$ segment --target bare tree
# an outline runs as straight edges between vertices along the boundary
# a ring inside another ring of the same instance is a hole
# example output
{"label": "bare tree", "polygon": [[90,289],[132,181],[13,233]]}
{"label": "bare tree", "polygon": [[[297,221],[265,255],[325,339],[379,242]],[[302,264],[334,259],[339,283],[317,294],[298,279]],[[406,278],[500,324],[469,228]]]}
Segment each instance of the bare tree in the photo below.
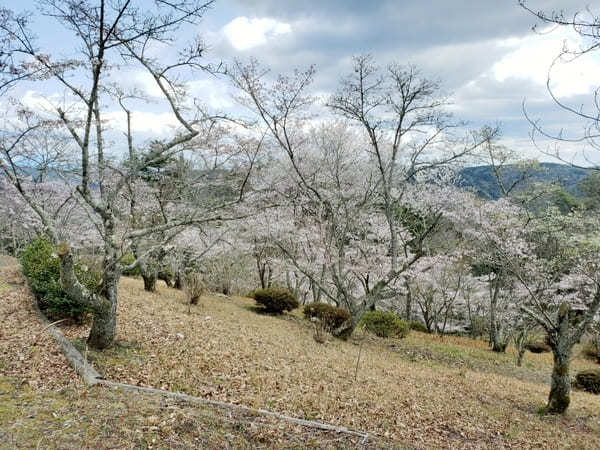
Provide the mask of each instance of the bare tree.
{"label": "bare tree", "polygon": [[[531,138],[538,149],[544,153],[554,157],[563,162],[576,167],[600,170],[599,157],[592,155],[600,149],[600,84],[593,92],[591,102],[585,105],[579,104],[573,105],[560,98],[552,87],[553,70],[560,63],[573,63],[582,58],[593,54],[600,49],[600,16],[590,8],[575,13],[571,16],[567,16],[563,11],[534,11],[526,0],[519,0],[520,6],[540,20],[542,24],[552,26],[556,28],[569,28],[582,38],[580,45],[563,45],[562,51],[556,56],[548,70],[546,85],[547,90],[554,103],[567,114],[567,117],[580,122],[582,131],[578,131],[574,134],[564,129],[554,130],[544,125],[540,119],[532,117],[524,105],[525,116],[532,126]],[[569,157],[560,144],[579,145],[582,149],[579,155],[585,163],[576,163],[574,159],[576,155]],[[540,138],[548,139],[557,144],[544,148],[539,143]],[[538,29],[534,26],[534,32]]]}

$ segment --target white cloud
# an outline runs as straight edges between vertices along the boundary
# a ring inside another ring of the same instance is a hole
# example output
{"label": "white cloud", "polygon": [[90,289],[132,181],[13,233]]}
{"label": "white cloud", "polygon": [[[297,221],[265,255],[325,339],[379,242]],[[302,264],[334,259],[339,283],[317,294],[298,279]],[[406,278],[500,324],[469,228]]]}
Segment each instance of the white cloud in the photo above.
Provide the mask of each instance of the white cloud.
{"label": "white cloud", "polygon": [[[173,114],[165,112],[159,113],[143,111],[132,111],[131,116],[131,125],[133,133],[151,133],[157,135],[165,135],[172,133],[173,129],[177,127],[179,123]],[[104,118],[110,121],[111,125],[120,131],[125,133],[127,130],[126,114],[122,111],[113,111],[104,114]]]}
{"label": "white cloud", "polygon": [[249,18],[242,16],[234,19],[223,27],[223,31],[233,47],[239,50],[247,50],[251,48],[265,44],[274,37],[286,34],[291,33],[292,29],[290,24],[282,22],[269,18]]}
{"label": "white cloud", "polygon": [[[514,48],[492,67],[492,73],[497,81],[502,82],[510,78],[526,80],[531,80],[540,85],[546,85],[548,74],[548,70],[565,45],[569,48],[578,48],[581,44],[580,37],[571,31],[562,30],[544,34],[530,35],[523,38],[512,38],[496,42],[501,48]],[[551,88],[557,97],[568,97],[592,92],[598,85],[598,79],[597,75],[600,70],[600,61],[590,54],[570,62],[558,60],[553,67],[551,73]]]}
{"label": "white cloud", "polygon": [[61,108],[69,113],[77,115],[78,111],[77,106],[80,104],[74,100],[73,96],[65,95],[61,95],[57,93],[46,95],[39,91],[32,90],[28,90],[20,97],[20,102],[26,107],[43,116],[54,116],[56,113],[56,107],[60,106]]}
{"label": "white cloud", "polygon": [[141,91],[146,95],[150,97],[163,97],[163,93],[157,83],[153,76],[147,71],[136,71],[134,77],[134,86]]}
{"label": "white cloud", "polygon": [[200,79],[188,83],[189,91],[191,95],[191,98],[198,98],[202,103],[207,105],[213,109],[220,110],[229,109],[234,106],[232,100],[229,86],[223,81],[219,81],[216,79]]}

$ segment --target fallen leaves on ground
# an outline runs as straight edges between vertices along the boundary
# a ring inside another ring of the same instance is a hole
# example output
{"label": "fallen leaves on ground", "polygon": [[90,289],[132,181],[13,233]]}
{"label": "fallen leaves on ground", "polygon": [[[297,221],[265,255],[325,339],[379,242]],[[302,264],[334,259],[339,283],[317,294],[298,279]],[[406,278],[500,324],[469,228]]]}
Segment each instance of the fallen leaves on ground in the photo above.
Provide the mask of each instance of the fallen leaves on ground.
{"label": "fallen leaves on ground", "polygon": [[[305,448],[380,448],[385,446],[372,439],[363,444],[360,437],[312,429],[272,418],[254,415],[246,412],[206,405],[191,404],[184,401],[96,386],[90,387],[83,384],[65,359],[59,347],[35,315],[33,300],[20,274],[16,260],[0,255],[0,365],[0,448],[128,449],[133,448],[232,448],[240,449]],[[72,335],[86,332],[84,327],[65,327]],[[122,351],[128,347],[117,347],[111,351]]]}
{"label": "fallen leaves on ground", "polygon": [[47,390],[58,389],[70,386],[75,386],[81,383],[77,375],[65,359],[59,346],[46,331],[34,312],[34,301],[20,273],[16,262],[3,257],[4,264],[0,264],[0,279],[8,289],[0,290],[0,317],[2,318],[0,328],[0,376],[10,377],[16,379],[21,383],[36,389]]}
{"label": "fallen leaves on ground", "polygon": [[[547,397],[548,385],[482,370],[449,367],[436,361],[411,359],[389,347],[404,344],[376,339],[365,339],[357,381],[354,377],[359,346],[355,343],[331,340],[325,345],[315,343],[311,326],[296,315],[270,316],[252,312],[252,300],[206,296],[188,315],[181,292],[161,286],[156,294],[144,292],[141,281],[125,278],[121,281],[118,314],[118,345],[106,352],[89,354],[96,367],[109,379],[139,385],[184,392],[197,396],[267,409],[302,418],[330,423],[370,432],[395,442],[408,442],[417,447],[461,447],[558,448],[566,446],[600,449],[600,399],[587,393],[573,392],[571,408],[565,417],[541,417],[536,413]],[[87,331],[73,328],[69,332],[73,338],[84,339]],[[444,349],[467,344],[451,340],[437,344]],[[549,371],[543,359],[532,366]],[[463,353],[467,359],[470,352],[466,346]]]}

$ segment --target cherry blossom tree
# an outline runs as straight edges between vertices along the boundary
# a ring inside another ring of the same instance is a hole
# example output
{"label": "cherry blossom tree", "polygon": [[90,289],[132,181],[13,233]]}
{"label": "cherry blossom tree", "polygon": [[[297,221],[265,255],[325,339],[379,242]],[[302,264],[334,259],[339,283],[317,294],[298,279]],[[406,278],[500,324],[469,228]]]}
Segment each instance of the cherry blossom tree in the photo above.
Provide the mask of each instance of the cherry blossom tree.
{"label": "cherry blossom tree", "polygon": [[540,326],[545,332],[554,356],[551,387],[546,410],[552,413],[562,413],[567,409],[570,401],[570,386],[569,367],[572,350],[585,331],[596,319],[600,306],[600,282],[598,275],[597,216],[576,212],[565,215],[556,209],[550,208],[537,218],[524,209],[502,199],[497,201],[481,203],[479,214],[470,215],[478,220],[462,220],[462,227],[466,234],[486,247],[478,252],[478,258],[487,265],[495,268],[494,272],[511,281],[511,292],[503,320],[522,341],[525,332],[533,326]]}
{"label": "cherry blossom tree", "polygon": [[515,276],[527,294],[527,301],[519,307],[523,313],[545,330],[548,343],[552,349],[554,360],[551,385],[546,411],[552,413],[563,413],[568,408],[570,401],[570,379],[569,368],[572,349],[595,320],[600,309],[600,281],[597,262],[600,250],[596,242],[597,217],[575,213],[564,215],[552,210],[543,221],[534,221],[529,237],[532,250],[529,259],[515,258],[513,254],[503,249],[503,254],[508,268]]}
{"label": "cherry blossom tree", "polygon": [[[473,212],[467,216],[461,211],[449,212],[456,227],[463,235],[463,246],[471,262],[475,275],[487,285],[489,330],[492,351],[501,352],[505,351],[515,331],[515,317],[517,317],[515,306],[518,296],[514,277],[506,268],[497,252],[502,244],[524,252],[528,245],[520,231],[522,218],[526,211],[510,202],[507,198],[487,202],[465,193],[463,197],[463,208]],[[527,253],[522,253],[520,257],[527,257]]]}
{"label": "cherry blossom tree", "polygon": [[457,126],[443,110],[444,100],[436,97],[437,85],[420,76],[415,68],[392,65],[384,73],[374,66],[369,56],[356,58],[352,75],[342,80],[341,89],[328,100],[329,108],[349,122],[328,126],[329,132],[311,133],[309,123],[314,99],[306,92],[314,75],[313,67],[289,77],[281,76],[272,84],[267,84],[264,71],[255,60],[246,65],[238,62],[231,78],[242,93],[241,102],[255,112],[272,141],[287,158],[286,167],[293,175],[294,186],[287,191],[288,200],[295,208],[295,220],[301,224],[302,238],[297,231],[293,241],[305,261],[313,261],[310,265],[302,263],[290,245],[278,245],[328,300],[350,310],[355,325],[364,311],[374,309],[379,300],[396,296],[401,275],[424,255],[422,244],[436,226],[441,213],[422,206],[432,220],[417,236],[397,220],[405,192],[420,174],[451,163],[475,150],[484,141],[474,133],[458,139],[453,132]]}
{"label": "cherry blossom tree", "polygon": [[[213,1],[181,0],[157,3],[152,10],[140,1],[111,2],[104,0],[42,0],[40,9],[71,33],[79,45],[79,52],[63,59],[52,57],[39,48],[27,26],[27,18],[4,11],[0,15],[0,42],[2,46],[2,88],[25,80],[35,83],[59,85],[66,93],[64,102],[54,102],[48,99],[46,110],[36,115],[26,111],[5,123],[0,164],[3,173],[40,219],[48,236],[57,243],[61,266],[61,279],[66,291],[71,298],[90,307],[93,313],[93,322],[88,340],[91,346],[102,349],[111,345],[115,338],[119,280],[121,272],[120,259],[136,240],[158,235],[157,244],[146,249],[146,253],[169,242],[186,226],[230,219],[227,210],[216,208],[176,211],[160,223],[131,227],[119,203],[121,195],[130,183],[140,179],[140,172],[187,150],[186,145],[203,134],[202,124],[211,119],[200,103],[191,101],[184,82],[189,71],[217,71],[203,60],[204,46],[197,40],[158,59],[154,56],[157,46],[174,43],[176,35],[182,28],[196,25]],[[102,287],[98,293],[89,292],[77,279],[73,266],[72,242],[61,237],[59,224],[28,190],[24,183],[25,171],[20,157],[26,137],[44,127],[51,127],[64,138],[68,137],[76,157],[70,160],[69,175],[64,177],[65,184],[71,188],[71,196],[83,210],[102,239]],[[119,165],[110,153],[108,144],[116,136],[109,123],[110,110],[122,95],[122,79],[117,75],[126,69],[144,72],[154,83],[176,124],[171,137],[150,145],[138,141],[131,131],[129,114],[127,122],[126,146],[146,149],[135,153],[135,160],[126,165]],[[43,45],[51,36],[42,36]]]}
{"label": "cherry blossom tree", "polygon": [[408,277],[408,286],[411,295],[419,309],[422,318],[429,332],[444,334],[450,321],[454,320],[459,309],[464,310],[466,306],[466,301],[464,297],[465,287],[468,283],[473,283],[473,278],[470,273],[470,266],[455,255],[448,255],[441,254],[422,258],[410,271],[415,274]]}

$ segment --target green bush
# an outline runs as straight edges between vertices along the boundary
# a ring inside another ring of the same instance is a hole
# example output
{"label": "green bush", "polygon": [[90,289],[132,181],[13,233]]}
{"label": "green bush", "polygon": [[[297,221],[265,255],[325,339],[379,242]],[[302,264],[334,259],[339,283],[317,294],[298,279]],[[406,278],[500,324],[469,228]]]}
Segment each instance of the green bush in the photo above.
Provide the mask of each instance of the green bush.
{"label": "green bush", "polygon": [[534,341],[536,342],[530,342],[526,343],[524,347],[528,350],[533,353],[546,353],[551,352],[551,349],[549,345],[544,342],[538,341]]}
{"label": "green bush", "polygon": [[[133,264],[136,260],[135,256],[131,253],[125,253],[120,259],[121,265],[126,266]],[[137,277],[142,276],[138,265],[134,269],[128,270],[123,270],[122,273],[123,276],[133,277]]]}
{"label": "green bush", "polygon": [[596,345],[592,344],[586,344],[588,345],[584,345],[581,352],[586,358],[594,360],[600,363],[600,351],[598,347]]}
{"label": "green bush", "polygon": [[600,394],[600,370],[585,370],[577,374],[575,378],[575,386],[588,392],[596,394]]}
{"label": "green bush", "polygon": [[263,307],[266,312],[275,313],[281,313],[284,311],[290,311],[298,307],[299,304],[293,293],[292,293],[285,289],[275,288],[267,288],[265,289],[259,289],[254,292],[254,298],[257,303]]}
{"label": "green bush", "polygon": [[364,314],[359,322],[359,326],[380,337],[394,337],[403,338],[407,336],[410,330],[407,322],[390,312],[375,311],[371,311]]}
{"label": "green bush", "polygon": [[102,272],[101,259],[88,257],[80,257],[75,264],[75,270],[78,280],[88,289],[95,292],[99,292],[102,284]]}
{"label": "green bush", "polygon": [[[55,249],[50,242],[42,238],[36,238],[22,250],[20,257],[23,273],[40,306],[47,316],[53,319],[70,318],[81,322],[89,311],[87,307],[79,304],[70,299],[61,287],[59,260],[53,253]],[[76,263],[75,270],[78,278],[88,289],[97,290],[101,282],[96,272]]]}
{"label": "green bush", "polygon": [[327,330],[331,331],[336,329],[346,322],[351,319],[351,315],[347,310],[340,308],[321,302],[314,302],[305,306],[303,311],[304,315],[307,319],[311,319],[316,318],[320,320]]}
{"label": "green bush", "polygon": [[412,321],[410,322],[409,323],[409,328],[412,330],[418,331],[420,332],[427,333],[429,332],[426,326],[422,323],[418,321]]}

